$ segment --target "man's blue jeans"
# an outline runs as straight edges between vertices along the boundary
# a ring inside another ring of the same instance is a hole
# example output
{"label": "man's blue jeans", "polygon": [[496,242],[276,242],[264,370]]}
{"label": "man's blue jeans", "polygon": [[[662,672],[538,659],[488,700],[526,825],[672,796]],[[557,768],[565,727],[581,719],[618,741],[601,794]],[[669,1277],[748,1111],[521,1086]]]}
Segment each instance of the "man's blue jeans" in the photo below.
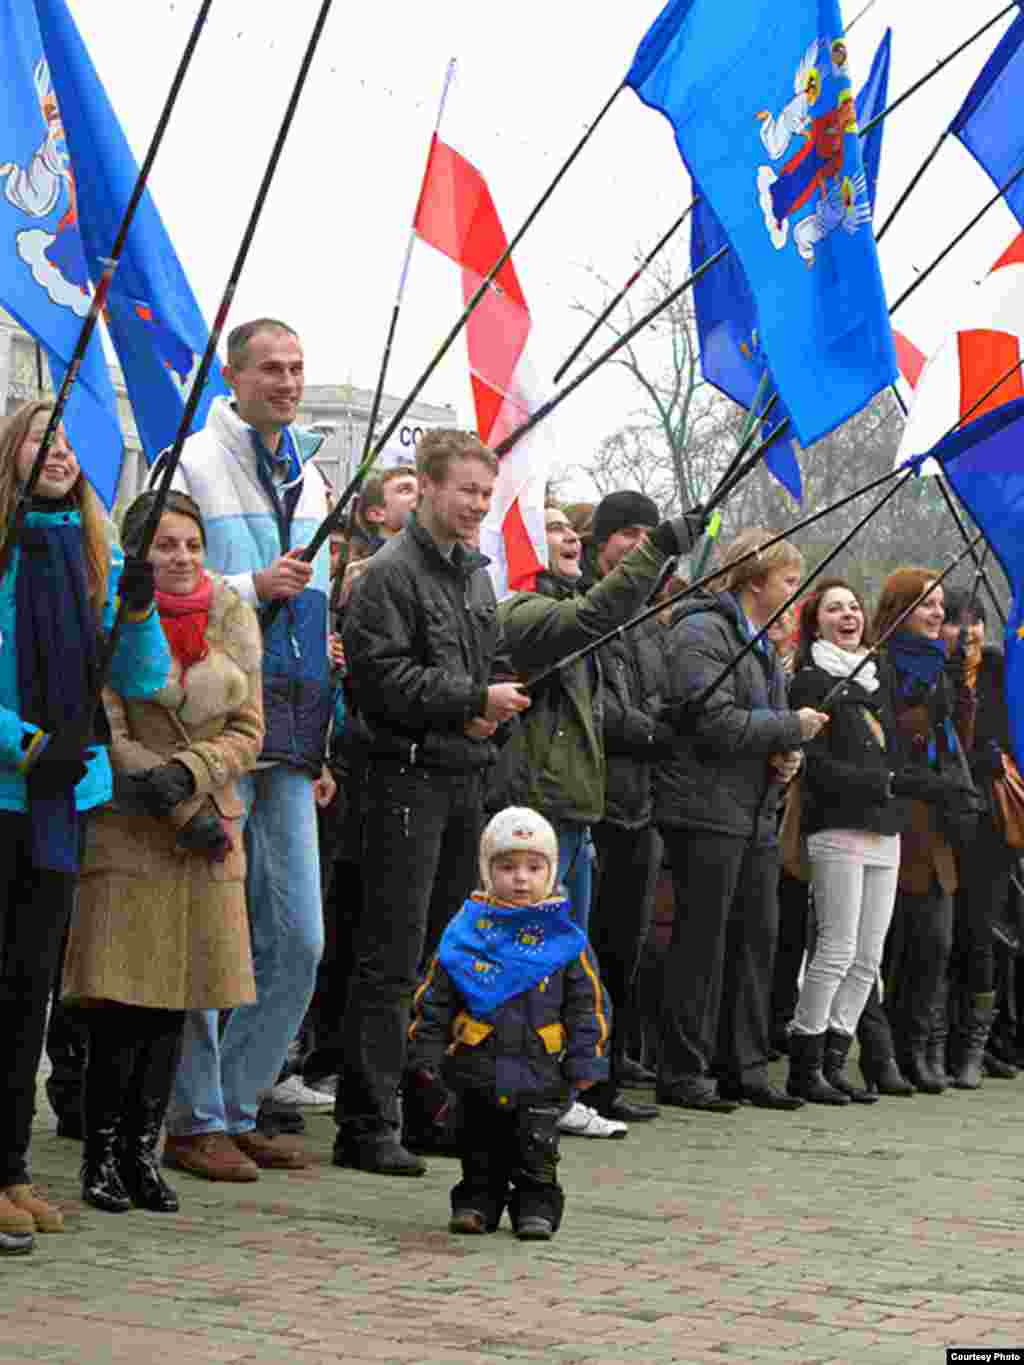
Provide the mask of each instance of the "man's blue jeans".
{"label": "man's blue jeans", "polygon": [[254,1129],[260,1093],[273,1086],[289,1046],[298,1031],[312,995],[317,967],[324,948],[317,824],[311,776],[279,764],[244,775],[238,786],[246,810],[245,839],[247,862],[246,889],[258,1003],[232,1009],[222,1031],[217,1010],[189,1011],[186,1020],[182,1055],[168,1111],[167,1130],[176,1136],[225,1131],[234,1134]]}
{"label": "man's blue jeans", "polygon": [[558,880],[567,889],[572,907],[572,917],[584,933],[588,932],[592,895],[594,852],[589,826],[569,823],[553,823],[558,839],[559,857]]}

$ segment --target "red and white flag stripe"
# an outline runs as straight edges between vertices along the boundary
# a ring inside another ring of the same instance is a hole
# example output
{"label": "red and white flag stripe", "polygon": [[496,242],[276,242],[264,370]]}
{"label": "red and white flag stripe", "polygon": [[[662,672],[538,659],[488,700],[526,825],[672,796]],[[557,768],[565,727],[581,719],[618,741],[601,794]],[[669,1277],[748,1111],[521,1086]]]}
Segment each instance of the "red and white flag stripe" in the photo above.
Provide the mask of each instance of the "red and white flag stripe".
{"label": "red and white flag stripe", "polygon": [[[466,330],[471,384],[479,437],[492,448],[519,425],[543,401],[526,355],[532,320],[512,259],[506,261],[468,320]],[[471,162],[435,134],[415,218],[415,233],[460,266],[464,303],[469,301],[507,247],[507,240],[485,179]],[[551,464],[549,441],[541,423],[502,458],[492,505],[481,532],[481,550],[491,558],[491,572],[499,598],[513,591],[534,589],[537,572],[547,564],[543,501]]]}

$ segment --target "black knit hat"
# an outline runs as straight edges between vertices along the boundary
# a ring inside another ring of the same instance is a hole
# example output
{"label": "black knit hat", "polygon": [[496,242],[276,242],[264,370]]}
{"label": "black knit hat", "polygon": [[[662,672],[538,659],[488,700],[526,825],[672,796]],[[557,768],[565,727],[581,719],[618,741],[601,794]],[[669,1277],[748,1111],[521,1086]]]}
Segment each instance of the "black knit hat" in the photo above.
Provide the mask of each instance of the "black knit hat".
{"label": "black knit hat", "polygon": [[638,525],[655,527],[662,521],[656,505],[646,494],[631,490],[623,490],[606,495],[598,505],[594,513],[591,531],[591,541],[596,546],[602,545],[616,532],[628,527]]}

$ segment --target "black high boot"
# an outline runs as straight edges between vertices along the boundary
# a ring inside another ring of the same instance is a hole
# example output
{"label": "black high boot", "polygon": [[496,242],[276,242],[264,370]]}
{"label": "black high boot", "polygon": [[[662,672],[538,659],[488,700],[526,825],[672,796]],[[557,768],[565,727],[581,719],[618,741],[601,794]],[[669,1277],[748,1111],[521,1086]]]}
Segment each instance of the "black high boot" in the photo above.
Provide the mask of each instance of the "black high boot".
{"label": "black high boot", "polygon": [[793,1031],[789,1036],[789,1064],[786,1090],[789,1095],[814,1103],[845,1105],[850,1103],[850,1096],[828,1082],[822,1071],[825,1042],[825,1034],[804,1034]]}
{"label": "black high boot", "polygon": [[154,1212],[178,1212],[178,1196],[162,1177],[156,1153],[164,1118],[180,1055],[184,1015],[177,1011],[147,1010],[140,1031],[146,1035],[139,1046],[135,1068],[125,1100],[121,1139],[120,1173],[133,1206]]}
{"label": "black high boot", "polygon": [[119,1168],[121,1114],[123,1098],[134,1068],[136,1042],[125,1040],[125,1030],[111,1024],[109,1017],[121,1013],[117,1006],[97,1007],[90,1022],[89,1052],[83,1096],[84,1142],[81,1172],[83,1200],[102,1211],[116,1213],[128,1211],[131,1207],[131,1200],[122,1180]]}
{"label": "black high boot", "polygon": [[993,991],[973,996],[961,1019],[961,1049],[960,1061],[955,1073],[953,1083],[957,1088],[976,1089],[981,1085],[984,1054],[995,1013]]}
{"label": "black high boot", "polygon": [[854,1102],[871,1104],[877,1102],[879,1095],[856,1086],[845,1073],[848,1057],[853,1040],[851,1036],[830,1029],[826,1034],[824,1053],[823,1074],[826,1081],[835,1089],[846,1095]]}
{"label": "black high boot", "polygon": [[937,1078],[947,1087],[953,1083],[953,1077],[949,1074],[948,1061],[949,1019],[949,983],[947,978],[941,985],[932,1013],[932,1025],[927,1048],[927,1054],[930,1066]]}

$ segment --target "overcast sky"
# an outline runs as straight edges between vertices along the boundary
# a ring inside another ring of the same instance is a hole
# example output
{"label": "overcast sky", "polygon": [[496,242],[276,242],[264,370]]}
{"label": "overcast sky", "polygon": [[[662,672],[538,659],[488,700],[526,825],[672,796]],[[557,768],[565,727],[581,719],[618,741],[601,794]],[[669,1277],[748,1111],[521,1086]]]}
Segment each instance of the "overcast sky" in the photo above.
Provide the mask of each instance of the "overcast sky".
{"label": "overcast sky", "polygon": [[[487,179],[508,233],[517,228],[563,159],[621,79],[639,40],[662,6],[655,0],[594,4],[592,0],[436,0],[432,5],[393,0],[358,6],[336,1],[228,323],[267,313],[287,319],[305,339],[308,382],[374,385],[446,65],[455,56],[459,68],[441,132],[473,158]],[[321,0],[216,0],[150,184],[206,317],[215,311]],[[630,273],[634,249],[651,247],[691,195],[667,122],[625,91],[520,248],[515,260],[533,316],[532,354],[547,380],[581,333],[574,299],[599,306],[604,296],[588,267],[619,283]],[[68,0],[137,157],[144,153],[198,7],[198,0]],[[887,289],[893,299],[992,194],[991,183],[959,145],[951,141],[879,248]],[[924,0],[878,0],[850,33],[851,67],[858,88],[887,24],[893,28],[892,99],[1002,7],[1000,0],[967,6]],[[891,117],[883,144],[878,210],[884,216],[955,110],[1010,20],[1005,19]],[[422,243],[416,249],[388,383],[390,393],[408,390],[462,307],[455,270]],[[953,316],[957,293],[985,273],[1016,231],[1010,213],[1000,204],[894,319],[925,352],[937,343]],[[596,375],[552,418],[559,454],[566,464],[584,462],[599,440],[627,420],[637,401],[627,380]],[[428,400],[454,403],[464,424],[472,424],[464,343],[458,343],[422,395]],[[846,23],[863,8],[864,0],[842,0]]]}

